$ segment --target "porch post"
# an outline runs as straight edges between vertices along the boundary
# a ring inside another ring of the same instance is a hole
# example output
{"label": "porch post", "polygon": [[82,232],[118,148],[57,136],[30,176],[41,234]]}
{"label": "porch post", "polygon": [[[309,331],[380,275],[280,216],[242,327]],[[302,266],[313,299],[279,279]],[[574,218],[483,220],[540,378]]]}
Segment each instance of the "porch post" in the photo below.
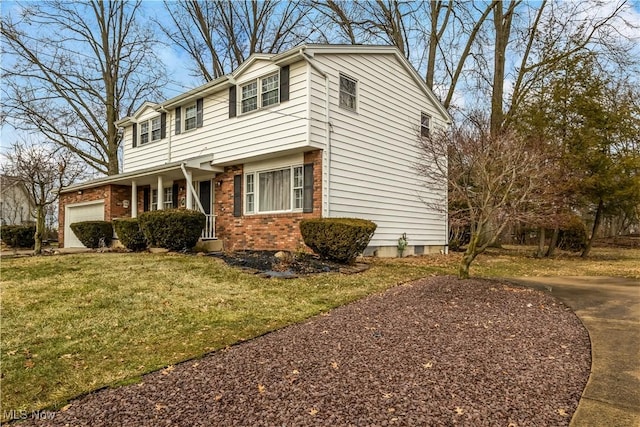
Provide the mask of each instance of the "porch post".
{"label": "porch post", "polygon": [[137,182],[132,180],[131,185],[131,217],[136,219],[137,215]]}
{"label": "porch post", "polygon": [[164,193],[163,178],[160,174],[157,179],[157,209],[159,210],[163,210],[164,208]]}
{"label": "porch post", "polygon": [[192,186],[187,184],[191,182],[192,182],[192,172],[188,170],[187,174],[186,197],[186,207],[189,211],[193,209],[193,195],[191,190]]}

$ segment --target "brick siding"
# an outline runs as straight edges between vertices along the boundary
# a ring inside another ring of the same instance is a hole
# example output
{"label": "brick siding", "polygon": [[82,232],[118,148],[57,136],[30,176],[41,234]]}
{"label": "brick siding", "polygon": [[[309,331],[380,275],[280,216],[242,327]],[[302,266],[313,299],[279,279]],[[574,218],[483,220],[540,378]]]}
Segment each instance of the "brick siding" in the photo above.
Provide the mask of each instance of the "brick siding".
{"label": "brick siding", "polygon": [[[216,177],[215,182],[216,237],[224,241],[224,249],[229,251],[246,249],[269,250],[293,250],[304,245],[299,229],[299,222],[305,218],[316,218],[321,217],[322,207],[322,150],[304,153],[304,163],[314,163],[314,195],[313,212],[309,213],[296,212],[296,213],[244,215],[237,217],[233,217],[234,194],[233,190],[234,176],[244,174],[242,165],[226,167],[224,172]],[[244,176],[242,192],[244,198]]]}
{"label": "brick siding", "polygon": [[131,188],[127,186],[117,185],[104,185],[98,187],[64,193],[60,194],[58,239],[60,247],[64,247],[65,209],[66,205],[95,201],[100,200],[104,200],[105,206],[104,218],[107,222],[116,218],[131,217],[131,211],[130,206],[125,208],[123,201],[131,201]]}

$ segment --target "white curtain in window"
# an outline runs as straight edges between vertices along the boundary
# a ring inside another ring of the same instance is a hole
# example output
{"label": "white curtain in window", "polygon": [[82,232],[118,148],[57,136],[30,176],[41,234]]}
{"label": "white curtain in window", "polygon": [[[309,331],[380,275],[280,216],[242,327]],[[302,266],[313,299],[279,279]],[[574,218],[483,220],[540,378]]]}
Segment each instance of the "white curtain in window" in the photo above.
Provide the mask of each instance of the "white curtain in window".
{"label": "white curtain in window", "polygon": [[290,169],[284,169],[275,171],[259,173],[259,211],[263,212],[268,211],[279,211],[290,210],[291,196],[291,176]]}

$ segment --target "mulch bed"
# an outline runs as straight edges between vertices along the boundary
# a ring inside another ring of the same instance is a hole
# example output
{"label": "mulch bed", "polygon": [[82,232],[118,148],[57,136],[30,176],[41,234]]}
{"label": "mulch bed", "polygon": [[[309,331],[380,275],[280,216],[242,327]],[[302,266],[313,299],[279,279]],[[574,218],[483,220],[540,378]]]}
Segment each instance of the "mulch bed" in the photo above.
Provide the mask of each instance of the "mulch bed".
{"label": "mulch bed", "polygon": [[[247,250],[243,251],[216,253],[210,255],[224,260],[228,265],[241,268],[247,271],[262,275],[267,277],[293,278],[300,275],[304,275],[333,272],[339,272],[348,273],[362,271],[356,266],[347,266],[322,259],[317,256],[310,254],[306,254],[296,255],[289,252]],[[283,255],[279,258],[277,254]]]}
{"label": "mulch bed", "polygon": [[573,312],[552,297],[541,292],[494,281],[474,280],[461,281],[452,277],[436,277],[400,286],[294,325],[193,361],[186,362],[145,376],[140,384],[99,391],[76,400],[63,412],[57,412],[53,421],[29,420],[24,425],[121,426],[383,426],[389,425],[419,426],[568,426],[590,372],[590,346],[587,332]]}

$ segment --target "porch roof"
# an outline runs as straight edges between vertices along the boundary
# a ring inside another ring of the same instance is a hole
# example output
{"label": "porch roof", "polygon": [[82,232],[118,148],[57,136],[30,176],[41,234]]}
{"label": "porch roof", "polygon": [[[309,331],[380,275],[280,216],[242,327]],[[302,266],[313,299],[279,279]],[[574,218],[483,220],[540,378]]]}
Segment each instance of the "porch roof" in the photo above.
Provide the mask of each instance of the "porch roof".
{"label": "porch roof", "polygon": [[62,188],[61,193],[76,191],[110,184],[117,185],[131,185],[132,181],[136,181],[137,185],[142,186],[156,183],[157,176],[161,175],[168,180],[186,179],[182,170],[183,164],[186,171],[191,171],[195,179],[199,176],[222,172],[225,168],[218,166],[212,166],[210,162],[210,157],[200,159],[198,158],[185,161],[173,162],[140,170],[103,177],[72,185]]}

